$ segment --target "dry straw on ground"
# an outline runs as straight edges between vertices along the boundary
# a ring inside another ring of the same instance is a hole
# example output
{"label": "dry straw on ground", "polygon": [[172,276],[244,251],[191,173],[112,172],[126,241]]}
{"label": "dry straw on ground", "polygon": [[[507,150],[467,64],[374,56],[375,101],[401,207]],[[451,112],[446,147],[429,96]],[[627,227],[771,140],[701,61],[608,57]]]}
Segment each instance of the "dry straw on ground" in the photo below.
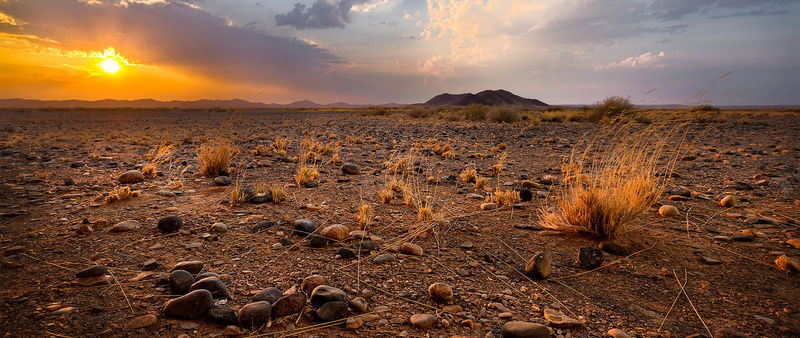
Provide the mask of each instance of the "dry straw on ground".
{"label": "dry straw on ground", "polygon": [[237,149],[225,141],[219,141],[214,143],[201,146],[198,152],[200,171],[204,176],[211,177],[215,177],[221,172],[227,170]]}

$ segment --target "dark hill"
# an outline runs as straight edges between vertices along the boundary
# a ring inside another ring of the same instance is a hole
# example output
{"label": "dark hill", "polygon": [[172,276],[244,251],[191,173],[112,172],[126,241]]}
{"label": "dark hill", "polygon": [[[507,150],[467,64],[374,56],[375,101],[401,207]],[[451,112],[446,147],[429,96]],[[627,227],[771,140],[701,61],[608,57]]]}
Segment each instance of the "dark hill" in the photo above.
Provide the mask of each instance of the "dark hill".
{"label": "dark hill", "polygon": [[425,102],[426,105],[441,106],[445,105],[460,106],[467,106],[471,104],[481,104],[491,106],[505,106],[503,105],[530,107],[545,107],[549,105],[536,99],[523,98],[505,90],[487,90],[475,94],[471,93],[459,94],[449,94],[447,93],[438,95]]}

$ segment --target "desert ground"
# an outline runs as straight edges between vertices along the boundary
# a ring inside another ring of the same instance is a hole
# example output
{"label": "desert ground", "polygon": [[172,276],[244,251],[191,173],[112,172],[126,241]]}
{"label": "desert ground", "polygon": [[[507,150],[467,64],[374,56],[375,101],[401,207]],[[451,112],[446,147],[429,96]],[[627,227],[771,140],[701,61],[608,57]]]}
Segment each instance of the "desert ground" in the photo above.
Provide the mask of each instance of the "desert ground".
{"label": "desert ground", "polygon": [[[800,334],[800,189],[800,116],[796,110],[753,110],[710,112],[658,111],[628,124],[588,122],[570,118],[571,111],[527,112],[513,123],[462,120],[449,111],[363,110],[358,111],[112,110],[7,110],[0,111],[0,182],[0,253],[0,334],[9,337],[457,337],[788,337]],[[656,159],[658,195],[614,237],[605,238],[568,228],[555,229],[542,221],[565,196],[570,165],[582,158],[587,166],[615,160],[610,149],[632,138],[663,146]],[[546,277],[525,268],[538,252],[546,255]],[[202,154],[232,159],[211,175]],[[189,272],[188,282],[172,270],[176,267]],[[583,152],[589,145],[600,152]]]}

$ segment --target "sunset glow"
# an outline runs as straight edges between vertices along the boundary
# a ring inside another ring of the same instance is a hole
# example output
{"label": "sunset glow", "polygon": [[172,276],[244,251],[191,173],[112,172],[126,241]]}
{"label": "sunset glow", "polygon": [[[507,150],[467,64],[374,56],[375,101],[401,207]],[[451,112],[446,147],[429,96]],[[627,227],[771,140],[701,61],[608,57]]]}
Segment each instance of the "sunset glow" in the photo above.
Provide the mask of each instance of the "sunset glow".
{"label": "sunset glow", "polygon": [[502,88],[516,94],[557,104],[589,104],[610,95],[629,96],[634,102],[683,104],[712,87],[705,98],[716,104],[797,104],[800,97],[800,62],[797,18],[800,2],[769,0],[679,2],[654,0],[578,1],[542,0],[533,5],[517,0],[472,1],[464,0],[301,0],[286,2],[257,2],[240,0],[195,2],[161,1],[3,0],[0,9],[0,98],[75,99],[132,99],[191,100],[212,98],[284,103],[307,99],[318,102],[387,103],[418,103],[443,92],[460,93]]}

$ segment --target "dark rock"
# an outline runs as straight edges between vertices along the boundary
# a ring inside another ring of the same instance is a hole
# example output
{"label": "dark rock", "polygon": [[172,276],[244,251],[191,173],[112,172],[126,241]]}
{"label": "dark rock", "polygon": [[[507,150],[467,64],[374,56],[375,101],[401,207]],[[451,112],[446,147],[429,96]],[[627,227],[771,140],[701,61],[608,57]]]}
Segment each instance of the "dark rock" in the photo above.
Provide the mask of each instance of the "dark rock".
{"label": "dark rock", "polygon": [[206,272],[199,274],[196,276],[196,280],[200,280],[209,277],[214,277],[219,279],[219,274],[211,272]]}
{"label": "dark rock", "polygon": [[165,315],[189,319],[198,318],[204,316],[207,312],[214,304],[214,300],[212,294],[207,290],[196,290],[178,298],[170,300],[165,304],[164,311]]}
{"label": "dark rock", "polygon": [[599,267],[603,263],[604,259],[603,251],[596,247],[581,247],[579,255],[579,261],[582,266],[589,269],[593,269]]}
{"label": "dark rock", "polygon": [[279,242],[282,246],[286,247],[294,245],[294,243],[292,239],[288,237],[282,237],[279,241]]}
{"label": "dark rock", "polygon": [[75,182],[73,178],[66,178],[63,180],[63,184],[66,186],[70,186],[75,185]]}
{"label": "dark rock", "polygon": [[177,215],[171,215],[173,216],[164,217],[158,221],[158,228],[161,232],[166,234],[176,232],[181,228],[183,223],[181,218]]}
{"label": "dark rock", "polygon": [[348,303],[344,301],[332,301],[325,304],[318,308],[316,312],[316,316],[319,321],[324,322],[329,322],[343,319],[347,317],[349,313],[348,307]]}
{"label": "dark rock", "polygon": [[169,277],[169,284],[171,293],[175,295],[185,294],[190,291],[191,286],[193,285],[195,281],[194,278],[190,272],[183,270],[173,270]]}
{"label": "dark rock", "polygon": [[246,328],[259,327],[267,323],[271,319],[272,309],[271,305],[265,301],[256,302],[250,303],[242,307],[239,311],[239,324]]}
{"label": "dark rock", "polygon": [[272,308],[272,317],[277,318],[286,316],[301,312],[305,308],[306,304],[306,297],[301,293],[292,293],[278,299],[278,300],[273,303]]}
{"label": "dark rock", "polygon": [[207,314],[208,320],[216,324],[223,325],[234,325],[238,323],[237,316],[237,312],[230,307],[226,304],[218,304],[210,308]]}
{"label": "dark rock", "polygon": [[454,296],[451,286],[447,284],[443,283],[434,283],[429,286],[428,291],[429,295],[434,301],[442,303],[452,300]]}
{"label": "dark rock", "polygon": [[158,268],[159,264],[154,258],[151,258],[147,260],[141,265],[143,266],[143,270],[153,270],[157,268]]}
{"label": "dark rock", "polygon": [[350,175],[359,175],[360,173],[360,168],[358,165],[351,163],[344,163],[341,168],[343,174]]}
{"label": "dark rock", "polygon": [[347,259],[356,257],[356,255],[354,251],[348,248],[340,247],[342,248],[337,249],[336,254],[336,255],[340,255],[338,256],[343,259]]}
{"label": "dark rock", "polygon": [[611,242],[603,242],[599,244],[599,248],[603,251],[610,254],[621,256],[626,256],[630,254],[628,249],[618,244]]}
{"label": "dark rock", "polygon": [[85,166],[85,163],[81,162],[73,162],[68,166],[71,168],[80,168]]}
{"label": "dark rock", "polygon": [[215,277],[207,277],[202,279],[201,279],[191,285],[190,290],[191,291],[200,289],[204,289],[210,291],[214,297],[228,298],[228,293],[227,288],[223,282],[219,278]]}
{"label": "dark rock", "polygon": [[265,231],[275,226],[275,223],[271,221],[263,221],[254,226],[250,229],[250,233],[259,233],[257,232]]}
{"label": "dark rock", "polygon": [[535,278],[547,278],[551,271],[552,263],[548,256],[543,252],[539,252],[533,257],[528,261],[525,267],[525,274]]}
{"label": "dark rock", "polygon": [[546,326],[536,323],[516,321],[512,321],[504,324],[501,330],[501,334],[503,338],[550,338],[550,331]]}
{"label": "dark rock", "polygon": [[354,250],[358,251],[367,252],[378,251],[380,250],[380,246],[377,242],[373,241],[364,241],[362,242],[356,243],[354,246]]}
{"label": "dark rock", "polygon": [[716,330],[714,334],[714,338],[750,338],[749,336],[743,333],[734,330],[729,328],[721,328],[717,330]]}
{"label": "dark rock", "polygon": [[278,289],[273,287],[269,287],[260,291],[252,297],[252,302],[265,301],[269,302],[270,304],[274,304],[279,298],[283,297],[283,293]]}
{"label": "dark rock", "polygon": [[325,285],[319,285],[313,289],[310,299],[312,305],[317,308],[328,302],[339,301],[345,302],[347,299],[346,293],[340,289],[331,286]]}
{"label": "dark rock", "polygon": [[743,234],[741,235],[735,235],[730,238],[734,241],[741,242],[751,242],[755,241],[755,237]]}
{"label": "dark rock", "polygon": [[226,176],[217,176],[213,181],[214,184],[220,186],[227,186],[232,184],[232,182],[230,178]]}
{"label": "dark rock", "polygon": [[145,178],[143,173],[141,171],[137,170],[131,170],[119,176],[118,181],[123,184],[131,183],[135,183],[139,182],[144,181]]}
{"label": "dark rock", "polygon": [[375,257],[372,262],[375,264],[381,264],[391,262],[395,262],[397,259],[395,255],[393,254],[385,253],[387,254],[382,254]]}
{"label": "dark rock", "polygon": [[690,190],[679,188],[677,188],[672,190],[672,194],[685,197],[691,197],[692,195],[692,194]]}
{"label": "dark rock", "polygon": [[321,236],[315,235],[311,235],[309,238],[309,246],[313,248],[321,248],[325,247],[328,243],[328,239],[325,238]]}
{"label": "dark rock", "polygon": [[108,272],[108,268],[105,266],[94,266],[82,270],[76,273],[76,277],[79,278],[91,277],[96,276],[100,276],[104,275]]}
{"label": "dark rock", "polygon": [[263,195],[257,195],[250,199],[250,203],[255,204],[261,204],[271,202],[273,201],[273,198],[271,194],[267,194]]}
{"label": "dark rock", "polygon": [[175,265],[172,269],[172,271],[179,270],[184,270],[194,275],[198,274],[204,269],[205,265],[203,261],[183,261],[185,262],[180,262]]}
{"label": "dark rock", "polygon": [[315,188],[319,186],[319,182],[315,180],[305,183],[304,186],[306,188]]}
{"label": "dark rock", "polygon": [[315,232],[315,225],[313,221],[309,219],[299,219],[294,221],[295,234],[299,236],[307,236]]}
{"label": "dark rock", "polygon": [[318,275],[312,275],[303,279],[301,286],[301,290],[307,295],[311,295],[315,288],[321,285],[326,285],[325,277]]}
{"label": "dark rock", "polygon": [[544,230],[544,228],[538,225],[534,224],[515,224],[514,227],[518,229],[528,230],[535,231],[540,231]]}
{"label": "dark rock", "polygon": [[532,200],[533,196],[533,194],[531,190],[523,188],[519,188],[521,189],[515,189],[518,191],[520,198],[522,202],[527,202]]}

